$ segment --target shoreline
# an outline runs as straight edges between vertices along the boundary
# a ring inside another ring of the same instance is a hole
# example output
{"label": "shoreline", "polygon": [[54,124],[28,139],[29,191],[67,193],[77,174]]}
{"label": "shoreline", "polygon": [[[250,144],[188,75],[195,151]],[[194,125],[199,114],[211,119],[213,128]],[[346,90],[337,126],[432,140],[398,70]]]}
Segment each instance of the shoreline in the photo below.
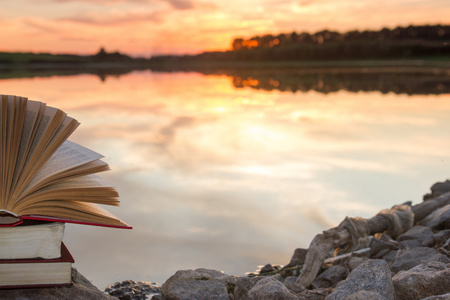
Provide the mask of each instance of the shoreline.
{"label": "shoreline", "polygon": [[[422,203],[412,206],[410,202],[398,205],[389,210],[384,210],[366,221],[378,220],[370,225],[382,230],[383,223],[387,222],[387,231],[368,234],[367,229],[358,228],[359,218],[347,218],[338,226],[316,236],[308,249],[296,248],[289,264],[283,267],[267,264],[258,273],[247,276],[227,275],[220,271],[201,268],[193,270],[179,270],[160,286],[153,283],[129,280],[115,283],[107,287],[104,291],[108,295],[124,299],[150,299],[154,300],[175,299],[179,300],[196,299],[250,300],[267,299],[292,300],[312,299],[316,300],[361,299],[397,299],[401,300],[418,299],[436,300],[450,298],[450,180],[432,185],[430,194],[424,195]],[[325,251],[326,260],[319,258],[314,252],[325,250],[316,242],[336,230],[350,231],[350,236],[345,239],[341,232],[334,239],[330,249],[335,253]],[[311,268],[311,262],[319,267],[316,276]]]}

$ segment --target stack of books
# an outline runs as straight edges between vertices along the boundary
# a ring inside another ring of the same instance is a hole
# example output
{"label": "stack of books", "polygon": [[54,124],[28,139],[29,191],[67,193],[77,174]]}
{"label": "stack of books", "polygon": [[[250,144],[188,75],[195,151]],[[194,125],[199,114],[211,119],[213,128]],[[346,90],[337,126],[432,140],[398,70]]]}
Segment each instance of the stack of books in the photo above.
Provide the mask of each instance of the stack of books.
{"label": "stack of books", "polygon": [[26,221],[22,224],[15,227],[4,227],[0,228],[0,288],[16,288],[46,286],[62,286],[71,284],[71,267],[74,260],[72,256],[63,242],[64,228],[64,223],[52,222]]}
{"label": "stack of books", "polygon": [[50,107],[40,101],[32,101],[22,97],[6,95],[0,95],[0,219],[0,288],[68,285],[71,281],[71,267],[74,260],[63,241],[65,223],[72,223],[131,229],[129,225],[99,206],[99,204],[119,206],[118,194],[114,187],[102,180],[96,173],[109,170],[109,165],[101,160],[102,156],[95,152],[67,140],[70,134],[78,127],[79,123],[57,108]]}

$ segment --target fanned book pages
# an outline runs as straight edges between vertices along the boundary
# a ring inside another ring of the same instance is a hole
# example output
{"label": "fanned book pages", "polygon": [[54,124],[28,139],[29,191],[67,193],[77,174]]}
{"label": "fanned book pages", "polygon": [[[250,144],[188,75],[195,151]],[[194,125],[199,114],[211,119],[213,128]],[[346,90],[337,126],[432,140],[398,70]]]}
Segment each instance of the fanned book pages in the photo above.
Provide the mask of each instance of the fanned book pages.
{"label": "fanned book pages", "polygon": [[74,119],[69,117],[62,111],[37,101],[32,101],[22,97],[6,95],[1,95],[0,116],[1,120],[0,125],[1,138],[0,155],[0,226],[13,226],[22,223],[25,219],[75,223],[122,228],[131,228],[130,226],[103,208],[98,204],[119,206],[118,194],[114,187],[101,179],[96,173],[109,170],[109,166],[100,159],[104,156],[67,140],[70,134],[78,127],[79,123]]}

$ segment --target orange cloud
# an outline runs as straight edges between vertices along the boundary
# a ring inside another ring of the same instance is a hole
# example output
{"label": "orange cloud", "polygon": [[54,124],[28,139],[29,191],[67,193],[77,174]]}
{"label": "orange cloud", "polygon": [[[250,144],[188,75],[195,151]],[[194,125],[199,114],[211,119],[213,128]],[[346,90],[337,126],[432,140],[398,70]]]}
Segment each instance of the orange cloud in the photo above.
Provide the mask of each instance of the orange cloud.
{"label": "orange cloud", "polygon": [[125,23],[157,22],[161,22],[163,14],[162,12],[135,12],[127,11],[129,12],[112,13],[107,15],[102,13],[90,13],[69,17],[61,18],[56,21],[65,21],[88,24],[93,25],[110,26],[121,25]]}
{"label": "orange cloud", "polygon": [[434,0],[422,4],[404,0],[397,0],[376,2],[370,1],[352,1],[310,0],[288,1],[251,0],[247,1],[191,0],[51,0],[42,1],[21,0],[2,0],[0,4],[0,22],[3,28],[9,28],[0,32],[0,39],[9,41],[6,45],[2,45],[4,51],[37,51],[91,54],[103,46],[108,50],[119,51],[134,55],[198,53],[207,50],[228,50],[235,37],[250,37],[256,35],[309,31],[313,32],[324,29],[343,31],[357,29],[362,30],[413,24],[446,23],[450,14],[450,3]]}

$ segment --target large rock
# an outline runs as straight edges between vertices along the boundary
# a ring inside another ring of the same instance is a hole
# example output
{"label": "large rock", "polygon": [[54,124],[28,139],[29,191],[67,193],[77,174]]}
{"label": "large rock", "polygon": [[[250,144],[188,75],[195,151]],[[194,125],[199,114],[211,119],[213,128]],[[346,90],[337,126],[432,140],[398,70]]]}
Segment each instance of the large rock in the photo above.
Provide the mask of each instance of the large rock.
{"label": "large rock", "polygon": [[384,300],[386,299],[379,294],[371,291],[367,291],[363,290],[361,291],[359,291],[346,297],[345,300]]}
{"label": "large rock", "polygon": [[229,293],[233,295],[237,278],[233,276],[229,276],[219,271],[206,269],[197,269],[195,270],[182,270],[178,271],[172,276],[162,285],[161,290],[164,299],[171,300],[222,300],[229,300]]}
{"label": "large rock", "polygon": [[108,295],[101,291],[82,275],[78,273],[76,269],[72,268],[72,277],[73,285],[66,287],[39,288],[4,290],[0,290],[0,299],[34,300],[40,300],[44,299],[49,300],[82,300],[89,299],[108,300],[119,299]]}
{"label": "large rock", "polygon": [[350,274],[347,279],[339,283],[333,292],[324,299],[329,300],[337,300],[346,299],[346,297],[350,296],[354,298],[363,293],[370,294],[371,299],[377,299],[373,297],[379,297],[379,299],[394,300],[395,296],[394,287],[391,278],[391,272],[386,261],[382,260],[367,260],[354,270]]}
{"label": "large rock", "polygon": [[430,227],[437,230],[441,230],[450,228],[450,204],[436,210],[425,218],[420,221],[419,224]]}
{"label": "large rock", "polygon": [[449,300],[450,298],[450,293],[445,293],[447,294],[440,295],[430,296],[423,299],[420,300]]}
{"label": "large rock", "polygon": [[400,272],[392,278],[396,294],[397,300],[410,300],[421,299],[430,296],[444,294],[450,292],[450,264],[446,264],[439,262],[432,262],[419,265],[409,270]]}
{"label": "large rock", "polygon": [[420,247],[434,241],[433,238],[433,232],[431,228],[426,226],[415,226],[410,229],[398,237],[397,240],[403,247],[409,248]]}
{"label": "large rock", "polygon": [[288,268],[293,267],[300,265],[303,265],[305,261],[308,249],[301,248],[297,248],[294,252],[289,263],[285,266],[284,267],[284,268]]}
{"label": "large rock", "polygon": [[439,253],[436,249],[432,248],[424,247],[417,247],[417,248],[402,250],[394,251],[384,257],[390,265],[392,272],[397,273],[401,271],[410,269],[420,264],[424,264],[435,261],[440,262],[446,263],[450,263],[450,259],[446,255]]}
{"label": "large rock", "polygon": [[448,180],[444,181],[446,182],[438,182],[432,185],[431,190],[431,194],[428,194],[424,195],[423,199],[426,200],[430,199],[431,198],[435,198],[448,192],[450,192],[450,181]]}
{"label": "large rock", "polygon": [[444,246],[446,242],[450,239],[450,229],[446,229],[448,230],[443,230],[438,232],[433,235],[435,246],[437,248]]}
{"label": "large rock", "polygon": [[279,281],[272,277],[267,277],[258,281],[253,288],[248,291],[248,300],[271,300],[275,299],[280,300],[301,300],[298,296],[292,293]]}

